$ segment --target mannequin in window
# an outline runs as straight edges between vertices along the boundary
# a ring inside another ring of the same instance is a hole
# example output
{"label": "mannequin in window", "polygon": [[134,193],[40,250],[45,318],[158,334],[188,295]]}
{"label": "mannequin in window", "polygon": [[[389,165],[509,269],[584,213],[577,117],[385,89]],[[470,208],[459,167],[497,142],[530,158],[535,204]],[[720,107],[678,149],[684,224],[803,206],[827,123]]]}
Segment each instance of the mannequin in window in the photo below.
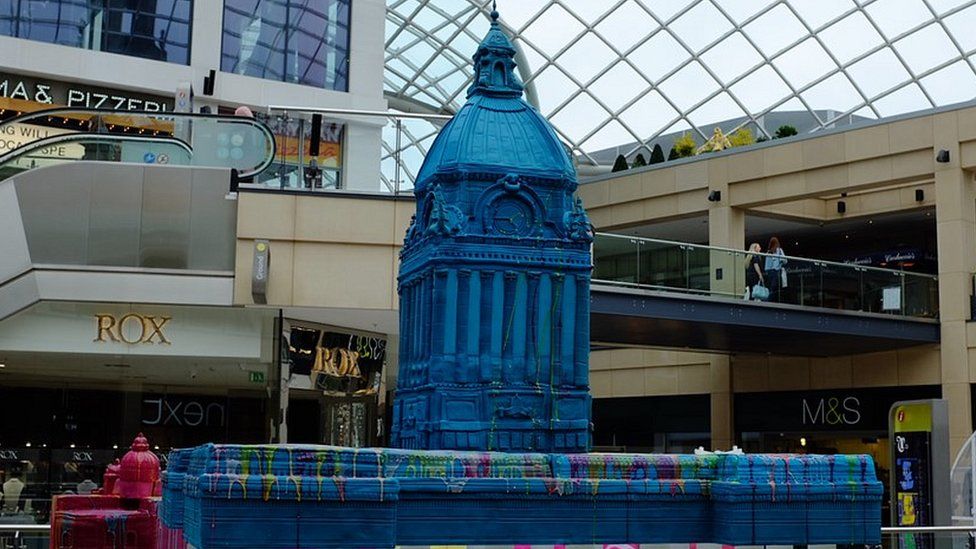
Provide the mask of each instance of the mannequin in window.
{"label": "mannequin in window", "polygon": [[304,174],[304,185],[305,189],[314,189],[318,190],[322,189],[323,177],[322,171],[318,166],[316,158],[311,158],[308,165],[305,169]]}
{"label": "mannequin in window", "polygon": [[84,467],[80,470],[83,480],[76,485],[76,493],[80,495],[90,495],[98,486],[91,478],[95,476],[95,472],[94,467],[89,465]]}
{"label": "mannequin in window", "polygon": [[2,508],[3,512],[8,513],[13,513],[17,512],[20,504],[22,494],[26,485],[19,477],[21,472],[16,470],[12,472],[12,477],[2,484],[2,490],[3,495]]}

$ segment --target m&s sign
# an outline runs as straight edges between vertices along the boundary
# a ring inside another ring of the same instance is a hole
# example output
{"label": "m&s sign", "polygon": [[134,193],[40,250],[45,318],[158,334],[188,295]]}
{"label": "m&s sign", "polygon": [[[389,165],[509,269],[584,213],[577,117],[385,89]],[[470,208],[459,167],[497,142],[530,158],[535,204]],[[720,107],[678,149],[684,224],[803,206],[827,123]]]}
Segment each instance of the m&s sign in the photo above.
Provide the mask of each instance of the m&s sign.
{"label": "m&s sign", "polygon": [[856,425],[861,421],[860,402],[858,398],[853,396],[849,396],[844,398],[834,397],[814,399],[802,398],[802,421],[804,425]]}

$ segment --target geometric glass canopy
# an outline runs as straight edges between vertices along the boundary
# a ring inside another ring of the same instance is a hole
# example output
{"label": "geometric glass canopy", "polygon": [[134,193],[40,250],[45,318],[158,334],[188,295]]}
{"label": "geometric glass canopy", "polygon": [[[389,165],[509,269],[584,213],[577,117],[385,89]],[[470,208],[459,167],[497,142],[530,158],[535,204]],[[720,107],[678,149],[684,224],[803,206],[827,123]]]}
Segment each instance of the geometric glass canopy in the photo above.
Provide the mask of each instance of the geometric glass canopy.
{"label": "geometric glass canopy", "polygon": [[[592,152],[618,147],[625,156],[652,146],[659,135],[690,131],[702,142],[719,121],[734,120],[762,134],[761,118],[772,111],[798,111],[815,131],[853,117],[879,118],[976,99],[976,0],[502,0],[498,6],[503,24],[520,52],[518,60],[529,99],[552,123],[581,164],[597,164]],[[389,0],[387,9],[385,93],[393,109],[453,114],[463,103],[472,72],[470,58],[488,28],[491,0]],[[402,145],[406,165],[423,156],[437,129],[417,127]]]}

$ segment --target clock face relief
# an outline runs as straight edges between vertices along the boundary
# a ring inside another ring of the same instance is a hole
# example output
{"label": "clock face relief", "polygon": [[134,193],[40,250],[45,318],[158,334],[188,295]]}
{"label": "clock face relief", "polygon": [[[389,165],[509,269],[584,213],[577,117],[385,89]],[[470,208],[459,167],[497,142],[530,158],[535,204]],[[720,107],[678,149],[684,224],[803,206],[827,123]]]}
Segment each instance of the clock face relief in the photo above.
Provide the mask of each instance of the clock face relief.
{"label": "clock face relief", "polygon": [[534,223],[534,215],[531,207],[523,201],[515,198],[502,198],[494,203],[490,212],[490,225],[497,233],[507,236],[523,236],[529,233]]}

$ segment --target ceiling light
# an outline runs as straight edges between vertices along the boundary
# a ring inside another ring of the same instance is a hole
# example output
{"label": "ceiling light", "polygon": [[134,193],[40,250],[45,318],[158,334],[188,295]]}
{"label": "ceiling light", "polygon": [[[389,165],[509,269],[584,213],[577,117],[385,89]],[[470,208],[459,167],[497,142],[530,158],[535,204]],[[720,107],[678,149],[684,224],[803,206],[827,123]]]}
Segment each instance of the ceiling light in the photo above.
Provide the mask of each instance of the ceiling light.
{"label": "ceiling light", "polygon": [[73,443],[72,443],[68,446],[73,449],[77,446]]}
{"label": "ceiling light", "polygon": [[25,447],[30,448],[31,446],[31,442],[27,441],[29,442],[26,442]]}

